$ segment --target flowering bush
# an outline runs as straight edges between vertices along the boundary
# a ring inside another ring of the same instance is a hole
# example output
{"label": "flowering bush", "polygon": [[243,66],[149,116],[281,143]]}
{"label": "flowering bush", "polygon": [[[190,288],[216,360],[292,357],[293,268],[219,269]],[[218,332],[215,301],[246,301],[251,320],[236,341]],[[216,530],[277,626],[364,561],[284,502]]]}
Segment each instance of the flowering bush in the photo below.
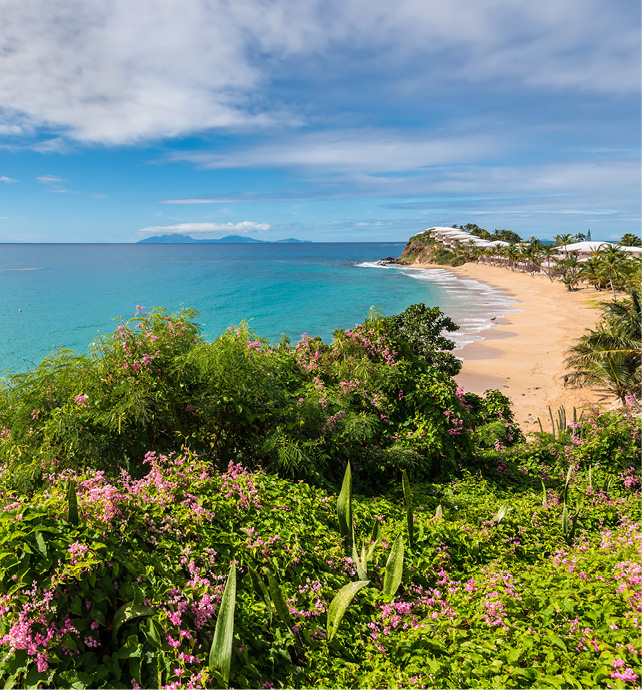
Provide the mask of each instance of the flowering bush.
{"label": "flowering bush", "polygon": [[[402,585],[390,602],[381,594],[390,545],[405,525],[405,510],[393,494],[372,499],[354,496],[354,519],[358,533],[368,533],[376,523],[381,533],[367,574],[371,583],[350,606],[332,642],[325,638],[328,606],[335,593],[356,575],[355,564],[343,548],[333,496],[299,481],[294,483],[260,472],[252,474],[236,463],[219,473],[192,452],[169,457],[149,452],[144,460],[149,474],[137,480],[124,471],[115,480],[100,472],[51,474],[34,496],[6,495],[0,513],[0,682],[16,686],[82,687],[210,687],[217,684],[207,660],[230,562],[236,563],[238,581],[230,682],[233,687],[380,687],[394,683],[404,687],[633,687],[639,676],[639,632],[642,573],[639,563],[639,490],[617,483],[611,497],[591,491],[585,476],[576,479],[576,491],[585,493],[590,518],[581,525],[572,544],[563,537],[561,495],[550,490],[544,506],[539,493],[521,491],[508,495],[512,510],[503,516],[497,507],[508,498],[506,486],[472,476],[442,484],[413,484],[415,545],[406,545]],[[256,582],[266,566],[276,573],[289,618],[287,625]],[[78,523],[70,516],[69,481],[77,487]],[[615,507],[616,515],[607,522],[604,518]]]}
{"label": "flowering bush", "polygon": [[476,423],[464,396],[450,377],[459,362],[440,349],[454,346],[439,334],[441,329],[454,330],[454,324],[438,310],[417,306],[393,318],[371,313],[363,324],[335,333],[331,344],[305,336],[292,348],[284,342],[274,346],[244,325],[227,331],[212,343],[202,341],[191,309],[170,315],[158,308],[147,314],[140,306],[134,318],[119,325],[113,335],[101,339],[90,357],[75,357],[68,353],[46,359],[31,373],[11,377],[0,391],[0,458],[13,465],[15,486],[29,487],[40,481],[43,472],[92,467],[116,476],[122,467],[136,477],[144,473],[143,457],[150,450],[167,453],[189,447],[223,468],[232,460],[254,470],[260,467],[323,484],[339,481],[348,460],[370,471],[365,475],[374,486],[411,467],[417,476],[433,476],[456,469],[456,460],[469,450],[471,429]]}
{"label": "flowering bush", "polygon": [[[439,324],[450,330],[437,311],[417,309],[394,321],[374,313],[353,329],[335,332],[330,345],[306,336],[296,346],[270,344],[242,324],[209,344],[201,340],[191,312],[146,314],[141,310],[85,358],[64,353],[46,360],[30,374],[13,377],[0,392],[0,682],[7,687],[220,687],[210,653],[232,571],[236,586],[229,682],[234,687],[635,687],[640,678],[639,633],[641,611],[639,421],[635,407],[602,414],[595,411],[555,435],[542,433],[526,444],[501,393],[466,394],[450,379],[451,360],[430,349],[448,341],[435,339]],[[349,462],[354,474],[353,531],[348,528],[344,492],[334,495]],[[350,583],[360,589],[339,620],[330,602]]]}

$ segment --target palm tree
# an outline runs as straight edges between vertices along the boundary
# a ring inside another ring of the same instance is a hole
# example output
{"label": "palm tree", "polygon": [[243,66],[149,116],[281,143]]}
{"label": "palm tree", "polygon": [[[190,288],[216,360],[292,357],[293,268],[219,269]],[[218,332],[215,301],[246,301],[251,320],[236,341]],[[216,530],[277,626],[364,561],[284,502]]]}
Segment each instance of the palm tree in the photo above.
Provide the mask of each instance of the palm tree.
{"label": "palm tree", "polygon": [[505,248],[505,256],[507,257],[511,270],[514,271],[515,269],[515,262],[519,260],[521,254],[518,247],[515,245],[511,245]]}
{"label": "palm tree", "polygon": [[599,387],[615,395],[624,403],[627,396],[633,396],[635,400],[640,398],[642,342],[641,326],[640,290],[634,289],[631,293],[631,298],[620,302],[613,301],[604,304],[603,318],[595,330],[587,329],[586,333],[570,351],[566,363],[570,370],[567,381],[576,386],[588,385]]}
{"label": "palm tree", "polygon": [[615,292],[614,281],[618,282],[618,278],[621,278],[623,274],[623,266],[627,258],[624,252],[615,245],[611,244],[606,244],[601,247],[597,254],[599,260],[602,267],[602,270],[605,276],[607,275],[614,300],[617,299]]}
{"label": "palm tree", "polygon": [[623,246],[634,246],[638,247],[642,246],[642,241],[640,237],[631,233],[627,233],[622,236],[619,244]]}
{"label": "palm tree", "polygon": [[540,268],[543,269],[546,274],[551,282],[553,281],[551,259],[558,256],[557,251],[552,245],[543,245],[540,250]]}
{"label": "palm tree", "polygon": [[554,275],[559,276],[561,281],[566,285],[570,292],[580,280],[578,275],[581,268],[581,264],[576,255],[570,255],[565,258],[559,260],[556,264],[554,270]]}
{"label": "palm tree", "polygon": [[555,241],[555,246],[559,246],[564,247],[568,244],[573,242],[576,238],[572,235],[568,234],[559,234],[554,237]]}
{"label": "palm tree", "polygon": [[595,289],[599,291],[603,286],[603,280],[602,267],[599,258],[595,257],[590,257],[583,265],[580,271],[580,278],[592,284]]}

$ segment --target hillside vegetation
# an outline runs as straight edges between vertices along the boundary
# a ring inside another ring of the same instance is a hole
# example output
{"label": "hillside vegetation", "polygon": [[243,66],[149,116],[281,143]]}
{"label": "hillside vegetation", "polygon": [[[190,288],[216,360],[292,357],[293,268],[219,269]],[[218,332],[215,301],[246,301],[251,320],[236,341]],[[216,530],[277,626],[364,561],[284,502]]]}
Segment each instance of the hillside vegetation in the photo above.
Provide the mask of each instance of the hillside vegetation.
{"label": "hillside vegetation", "polygon": [[538,434],[526,440],[512,418],[509,401],[497,390],[478,396],[458,389],[451,378],[461,367],[446,336],[457,327],[438,310],[416,304],[396,317],[371,312],[360,327],[335,331],[331,344],[305,336],[298,343],[269,344],[243,324],[209,344],[202,340],[194,311],[140,313],[101,341],[89,357],[62,352],[28,373],[6,379],[0,391],[1,526],[0,577],[0,681],[7,687],[492,687],[635,687],[639,673],[639,625],[642,573],[639,563],[640,443],[638,408],[630,397],[621,410],[604,413],[551,411]]}

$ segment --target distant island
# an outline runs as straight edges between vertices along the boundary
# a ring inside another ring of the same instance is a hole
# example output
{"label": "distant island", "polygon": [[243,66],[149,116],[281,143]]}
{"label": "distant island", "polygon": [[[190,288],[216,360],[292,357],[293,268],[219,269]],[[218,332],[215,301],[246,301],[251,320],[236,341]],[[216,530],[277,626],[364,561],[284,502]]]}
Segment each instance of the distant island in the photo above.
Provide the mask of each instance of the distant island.
{"label": "distant island", "polygon": [[149,237],[138,241],[137,243],[153,243],[157,244],[174,243],[310,243],[311,241],[290,238],[272,241],[266,240],[261,240],[249,237],[236,235],[230,235],[217,239],[195,239],[187,235],[167,234],[163,235]]}

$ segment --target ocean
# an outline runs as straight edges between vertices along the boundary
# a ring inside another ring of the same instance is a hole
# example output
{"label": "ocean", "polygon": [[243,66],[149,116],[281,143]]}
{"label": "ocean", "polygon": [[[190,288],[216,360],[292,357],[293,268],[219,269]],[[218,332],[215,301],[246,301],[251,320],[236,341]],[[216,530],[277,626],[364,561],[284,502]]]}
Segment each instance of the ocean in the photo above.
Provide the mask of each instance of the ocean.
{"label": "ocean", "polygon": [[510,300],[500,292],[477,281],[459,278],[443,269],[421,270],[378,265],[380,259],[401,254],[404,243],[296,243],[278,244],[0,244],[0,373],[17,373],[30,370],[44,358],[61,347],[85,354],[98,334],[113,333],[120,318],[132,318],[137,306],[166,308],[170,313],[183,306],[197,309],[205,338],[212,341],[226,329],[246,319],[258,335],[276,342],[284,332],[294,342],[304,333],[329,341],[333,330],[360,323],[373,305],[386,314],[396,314],[415,302],[438,306],[462,327],[453,337],[459,347],[481,338],[484,330],[492,326],[491,318],[511,310]]}

